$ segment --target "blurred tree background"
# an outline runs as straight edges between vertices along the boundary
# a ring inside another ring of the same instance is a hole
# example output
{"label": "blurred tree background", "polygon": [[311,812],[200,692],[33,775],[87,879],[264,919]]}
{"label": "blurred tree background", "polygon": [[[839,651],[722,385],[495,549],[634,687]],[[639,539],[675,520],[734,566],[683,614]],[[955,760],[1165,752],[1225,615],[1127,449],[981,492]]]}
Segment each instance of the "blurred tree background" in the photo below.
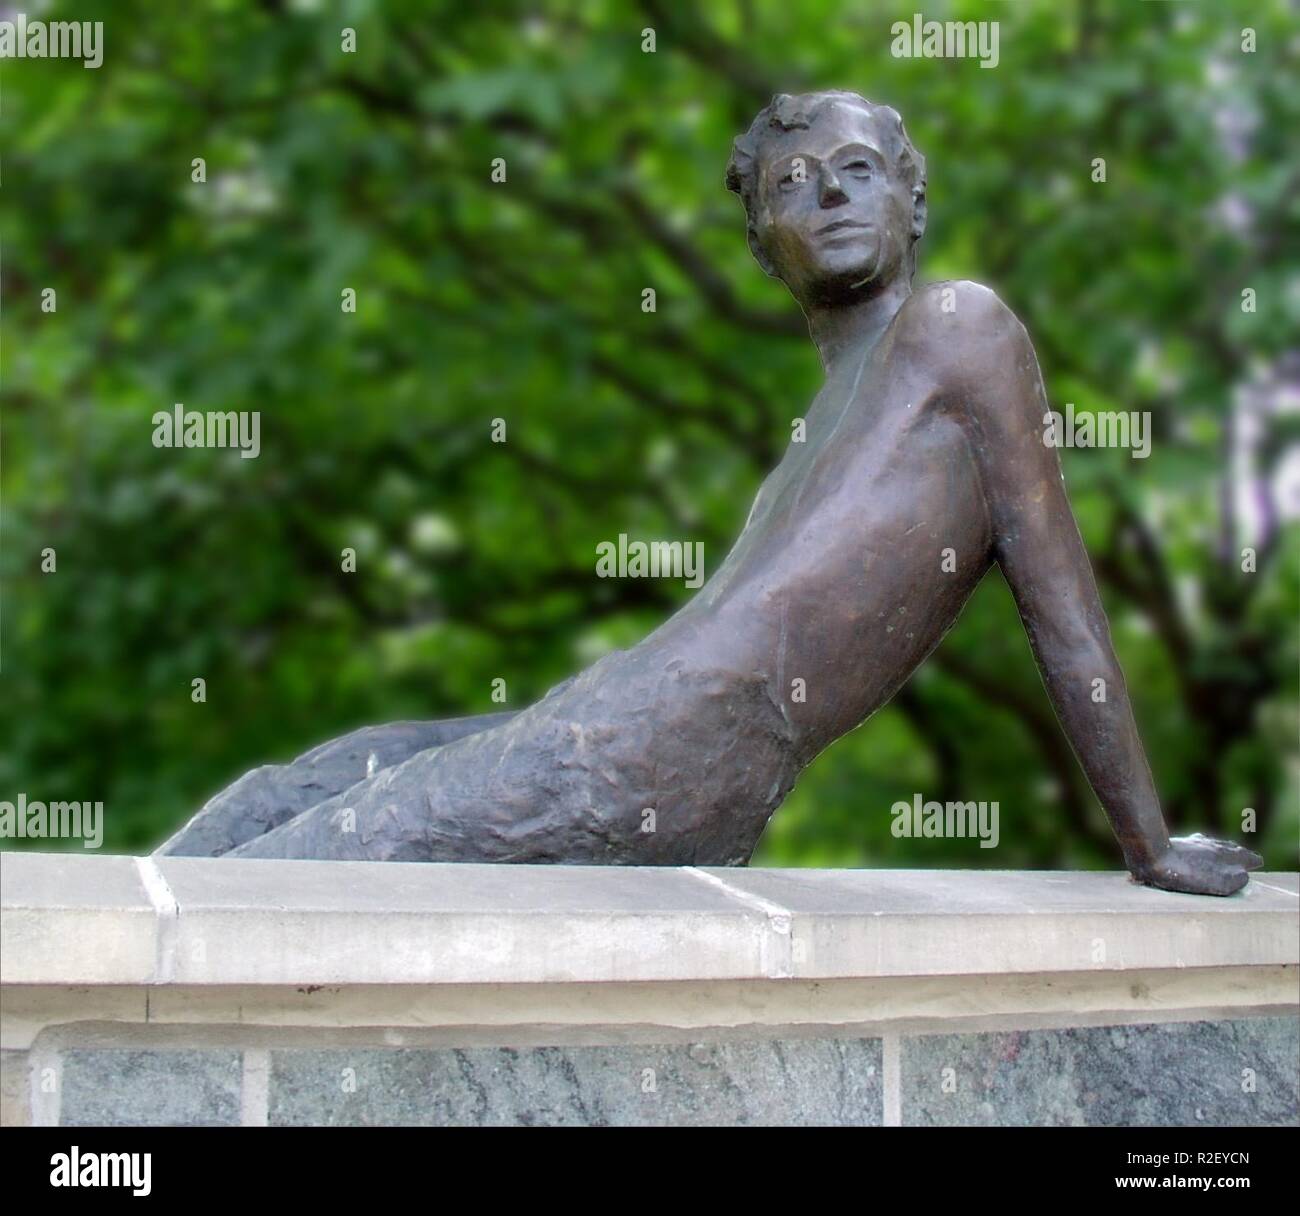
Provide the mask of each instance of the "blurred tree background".
{"label": "blurred tree background", "polygon": [[[519,707],[611,647],[634,644],[690,594],[679,582],[595,578],[595,545],[620,534],[701,541],[715,570],[820,379],[800,312],[747,253],[740,204],[721,184],[731,142],[774,92],[841,86],[897,107],[929,165],[931,215],[917,281],[969,277],[991,284],[1029,327],[1056,409],[1150,411],[1152,456],[1107,449],[1063,452],[1067,482],[1099,579],[1164,805],[1174,826],[1250,840],[1275,868],[1296,866],[1298,478],[1300,122],[1295,11],[1280,0],[1190,4],[1104,2],[870,4],[857,0],[378,2],[45,4],[30,0],[30,18],[105,21],[102,68],[61,60],[0,61],[3,114],[3,539],[0,575],[0,798],[103,800],[108,849],[147,850],[230,779],[364,723],[489,711],[496,677]],[[887,709],[818,758],[768,830],[757,863],[1118,867],[1120,855],[1050,708],[1005,584],[994,571],[936,655]],[[1000,802],[1002,844],[892,838],[888,808],[916,794]],[[186,408],[261,411],[262,455],[152,447],[153,412]],[[891,22],[925,18],[1000,21],[1000,63],[891,57]],[[506,419],[509,442],[490,442],[492,419]],[[1241,835],[1245,807],[1256,810],[1258,835]],[[43,548],[57,550],[57,573],[41,572]]]}

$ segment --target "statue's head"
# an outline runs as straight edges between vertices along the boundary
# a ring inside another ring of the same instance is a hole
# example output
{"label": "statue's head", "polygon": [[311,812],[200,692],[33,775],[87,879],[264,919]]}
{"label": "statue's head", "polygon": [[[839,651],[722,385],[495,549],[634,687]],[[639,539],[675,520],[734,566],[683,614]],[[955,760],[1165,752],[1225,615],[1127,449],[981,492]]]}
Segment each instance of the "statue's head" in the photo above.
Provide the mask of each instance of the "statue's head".
{"label": "statue's head", "polygon": [[736,139],[727,173],[727,187],[740,195],[747,213],[749,246],[762,268],[785,282],[800,303],[834,304],[880,288],[902,275],[910,281],[915,267],[914,245],[924,231],[926,219],[925,161],[909,141],[898,112],[849,92],[829,91],[802,95],[778,94],[758,115],[748,131]]}

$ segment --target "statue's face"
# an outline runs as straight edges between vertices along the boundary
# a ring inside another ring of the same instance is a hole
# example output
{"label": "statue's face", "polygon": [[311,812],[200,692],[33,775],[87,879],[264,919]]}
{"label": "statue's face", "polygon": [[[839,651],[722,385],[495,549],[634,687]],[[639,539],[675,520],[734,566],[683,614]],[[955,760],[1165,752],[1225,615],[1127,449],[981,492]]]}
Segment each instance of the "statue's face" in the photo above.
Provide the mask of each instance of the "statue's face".
{"label": "statue's face", "polygon": [[870,114],[855,105],[833,104],[821,110],[809,129],[770,133],[761,145],[755,227],[761,249],[772,267],[801,302],[832,303],[849,300],[864,290],[882,287],[907,270],[915,203],[910,188],[898,175],[895,164],[882,151],[887,145]]}

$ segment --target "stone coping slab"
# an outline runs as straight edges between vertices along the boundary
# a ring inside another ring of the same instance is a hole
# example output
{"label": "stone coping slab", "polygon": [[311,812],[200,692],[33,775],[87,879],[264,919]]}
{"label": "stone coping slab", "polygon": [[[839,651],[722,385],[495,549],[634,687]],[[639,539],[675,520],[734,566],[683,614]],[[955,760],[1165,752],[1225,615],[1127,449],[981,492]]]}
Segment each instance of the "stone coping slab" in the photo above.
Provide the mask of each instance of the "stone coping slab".
{"label": "stone coping slab", "polygon": [[0,983],[20,985],[301,985],[590,983],[794,978],[801,980],[1291,965],[1300,964],[1300,887],[1296,873],[1258,874],[1244,891],[1225,900],[1152,891],[1117,873],[590,867],[192,859],[8,852],[0,855]]}

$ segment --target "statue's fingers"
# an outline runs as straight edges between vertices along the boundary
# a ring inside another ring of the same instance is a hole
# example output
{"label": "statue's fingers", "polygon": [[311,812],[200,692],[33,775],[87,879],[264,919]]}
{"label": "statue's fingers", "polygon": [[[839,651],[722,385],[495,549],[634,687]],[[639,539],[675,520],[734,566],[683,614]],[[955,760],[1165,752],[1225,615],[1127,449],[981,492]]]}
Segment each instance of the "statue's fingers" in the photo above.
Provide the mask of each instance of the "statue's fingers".
{"label": "statue's fingers", "polygon": [[1180,847],[1185,850],[1189,849],[1202,850],[1212,850],[1217,846],[1224,843],[1198,832],[1184,836],[1171,838],[1171,844]]}
{"label": "statue's fingers", "polygon": [[1261,856],[1248,848],[1231,842],[1215,839],[1199,833],[1172,839],[1172,844],[1212,855],[1216,860],[1248,869],[1258,868],[1264,862]]}
{"label": "statue's fingers", "polygon": [[1246,870],[1253,870],[1261,867],[1263,863],[1263,859],[1261,855],[1247,848],[1240,846],[1236,846],[1240,857],[1239,864]]}
{"label": "statue's fingers", "polygon": [[1245,869],[1235,867],[1222,871],[1224,880],[1222,894],[1229,895],[1243,888],[1248,883],[1249,879]]}
{"label": "statue's fingers", "polygon": [[1214,852],[1217,859],[1227,864],[1238,866],[1245,870],[1255,869],[1262,865],[1263,859],[1259,854],[1243,846],[1231,842],[1215,840],[1211,842],[1214,847]]}

